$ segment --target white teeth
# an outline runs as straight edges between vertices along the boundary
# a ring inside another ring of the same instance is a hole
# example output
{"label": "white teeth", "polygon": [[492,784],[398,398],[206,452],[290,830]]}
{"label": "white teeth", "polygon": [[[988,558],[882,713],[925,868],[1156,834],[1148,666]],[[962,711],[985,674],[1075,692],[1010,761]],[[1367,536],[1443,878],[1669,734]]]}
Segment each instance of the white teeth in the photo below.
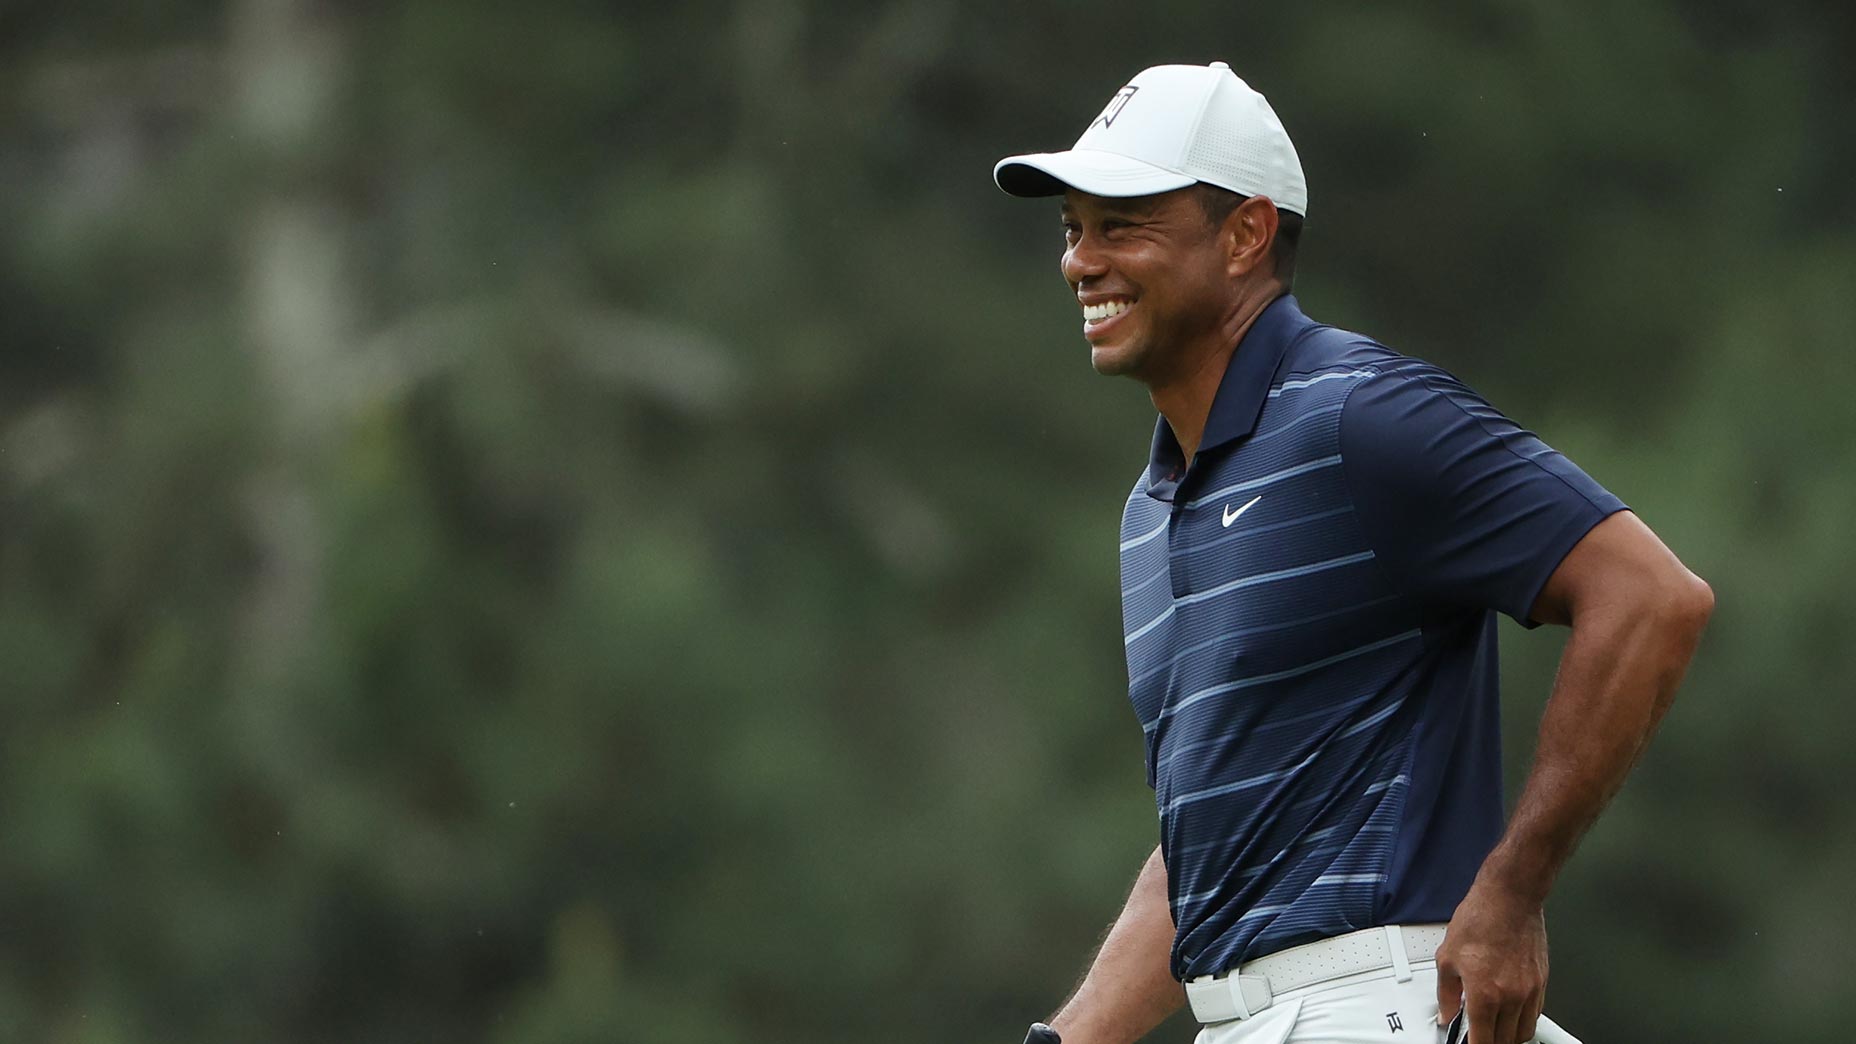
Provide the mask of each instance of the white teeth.
{"label": "white teeth", "polygon": [[1131,302],[1124,300],[1113,300],[1099,304],[1083,306],[1083,313],[1086,320],[1098,320],[1116,316],[1127,310]]}

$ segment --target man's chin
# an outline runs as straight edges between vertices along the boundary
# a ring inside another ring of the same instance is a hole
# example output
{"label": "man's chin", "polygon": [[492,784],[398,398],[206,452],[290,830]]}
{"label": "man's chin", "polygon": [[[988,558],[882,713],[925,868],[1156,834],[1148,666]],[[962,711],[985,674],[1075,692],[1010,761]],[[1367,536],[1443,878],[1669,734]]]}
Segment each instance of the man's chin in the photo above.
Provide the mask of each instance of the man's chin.
{"label": "man's chin", "polygon": [[1091,364],[1097,373],[1104,376],[1124,376],[1133,374],[1138,367],[1142,355],[1128,346],[1093,345],[1091,349]]}

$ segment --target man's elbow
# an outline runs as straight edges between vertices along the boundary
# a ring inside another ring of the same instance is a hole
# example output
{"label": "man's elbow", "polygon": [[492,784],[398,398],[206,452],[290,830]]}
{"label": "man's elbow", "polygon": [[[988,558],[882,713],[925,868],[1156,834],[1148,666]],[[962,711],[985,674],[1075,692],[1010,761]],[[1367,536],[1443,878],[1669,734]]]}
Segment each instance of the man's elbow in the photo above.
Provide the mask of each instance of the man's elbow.
{"label": "man's elbow", "polygon": [[1685,568],[1678,567],[1659,587],[1651,610],[1673,632],[1692,641],[1699,638],[1712,614],[1715,604],[1714,591],[1704,580]]}

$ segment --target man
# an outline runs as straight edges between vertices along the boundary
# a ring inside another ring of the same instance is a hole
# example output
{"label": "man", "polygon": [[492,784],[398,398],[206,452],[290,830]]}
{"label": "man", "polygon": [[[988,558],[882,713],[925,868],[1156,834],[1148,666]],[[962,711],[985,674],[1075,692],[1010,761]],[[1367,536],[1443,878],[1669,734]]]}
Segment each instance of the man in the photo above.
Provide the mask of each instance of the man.
{"label": "man", "polygon": [[[1078,298],[1095,369],[1141,380],[1159,413],[1148,465],[1129,495],[1121,531],[1122,591],[1130,687],[1160,812],[1161,839],[1075,995],[1027,1040],[1114,1044],[1137,1040],[1186,1000],[1204,1026],[1201,1044],[1439,1039],[1485,1044],[1574,1040],[1541,1014],[1548,964],[1542,905],[1566,858],[1622,781],[1672,698],[1712,608],[1712,594],[1614,495],[1442,370],[1308,318],[1288,293],[1308,194],[1298,156],[1270,105],[1222,64],[1149,68],[1118,91],[1069,152],[1008,157],[994,169],[999,187],[1018,196],[1062,196],[1063,274]],[[1525,788],[1504,831],[1498,766],[1496,610],[1525,623],[1571,626]]]}

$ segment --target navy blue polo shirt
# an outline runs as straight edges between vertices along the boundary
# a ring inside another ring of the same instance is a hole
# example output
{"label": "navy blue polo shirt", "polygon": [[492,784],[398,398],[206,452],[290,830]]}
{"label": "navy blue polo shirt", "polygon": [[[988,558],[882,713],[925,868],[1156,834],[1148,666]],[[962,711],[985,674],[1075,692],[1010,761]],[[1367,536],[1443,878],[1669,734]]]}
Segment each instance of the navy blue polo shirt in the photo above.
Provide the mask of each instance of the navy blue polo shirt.
{"label": "navy blue polo shirt", "polygon": [[1313,322],[1285,296],[1269,305],[1246,334],[1225,373],[1190,468],[1163,417],[1157,424],[1150,462],[1127,501],[1120,540],[1125,639],[1131,698],[1145,735],[1148,777],[1156,792],[1176,935],[1171,970],[1182,979],[1220,972],[1283,947],[1382,924],[1447,921],[1502,827],[1495,610],[1524,622],[1548,577],[1578,540],[1623,504],[1535,435],[1518,427],[1448,373],[1355,334]]}

